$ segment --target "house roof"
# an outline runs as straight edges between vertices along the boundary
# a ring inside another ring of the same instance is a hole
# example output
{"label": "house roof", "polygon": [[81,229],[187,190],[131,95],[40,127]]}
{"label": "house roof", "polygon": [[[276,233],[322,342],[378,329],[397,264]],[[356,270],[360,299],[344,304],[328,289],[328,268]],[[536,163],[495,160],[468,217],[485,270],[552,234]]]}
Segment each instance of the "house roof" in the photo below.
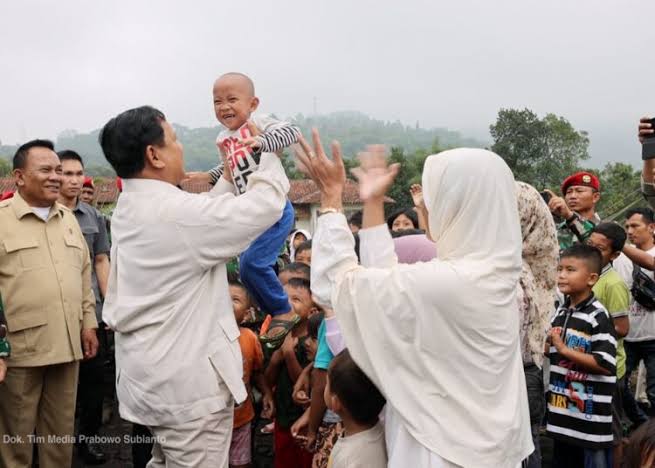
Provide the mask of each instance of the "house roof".
{"label": "house roof", "polygon": [[[290,180],[289,200],[295,205],[310,204],[320,204],[320,192],[314,181],[307,179],[300,180]],[[94,204],[108,204],[116,202],[119,194],[115,178],[103,178],[96,181],[96,188]],[[353,205],[362,203],[359,194],[358,184],[354,181],[348,179],[346,182],[343,199],[343,203],[349,205]],[[181,185],[183,189],[191,193],[203,193],[209,191],[212,187],[208,184],[184,182]],[[15,190],[15,186],[13,178],[0,178],[0,193],[9,190]],[[384,200],[388,203],[394,203],[393,199],[388,197]]]}

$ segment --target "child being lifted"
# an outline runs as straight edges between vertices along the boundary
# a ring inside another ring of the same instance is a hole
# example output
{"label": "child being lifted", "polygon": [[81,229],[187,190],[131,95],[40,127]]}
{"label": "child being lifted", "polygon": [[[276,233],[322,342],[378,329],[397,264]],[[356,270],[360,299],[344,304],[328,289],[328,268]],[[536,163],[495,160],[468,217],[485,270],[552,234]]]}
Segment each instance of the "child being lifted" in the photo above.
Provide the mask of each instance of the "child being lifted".
{"label": "child being lifted", "polygon": [[[241,73],[231,72],[220,76],[213,85],[213,101],[216,118],[226,128],[217,136],[216,143],[224,161],[204,175],[189,174],[192,178],[215,184],[224,173],[226,163],[229,169],[223,178],[233,183],[237,196],[243,194],[247,189],[249,176],[258,169],[261,154],[267,152],[278,152],[299,140],[300,132],[296,126],[265,115],[253,115],[259,105],[253,82],[249,77]],[[262,310],[276,318],[267,320],[261,332],[262,343],[273,349],[281,345],[287,332],[297,323],[298,319],[293,312],[287,296],[277,277],[274,266],[294,223],[294,210],[288,199],[282,217],[250,245],[239,257],[239,268],[241,280]]]}

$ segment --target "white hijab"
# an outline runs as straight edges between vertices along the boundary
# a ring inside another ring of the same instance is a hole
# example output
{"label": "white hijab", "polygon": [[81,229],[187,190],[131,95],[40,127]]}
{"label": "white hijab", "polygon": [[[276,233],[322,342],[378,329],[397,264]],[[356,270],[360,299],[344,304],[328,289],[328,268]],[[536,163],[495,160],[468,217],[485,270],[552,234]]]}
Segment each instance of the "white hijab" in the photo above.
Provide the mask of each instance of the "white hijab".
{"label": "white hijab", "polygon": [[305,236],[306,240],[310,240],[311,239],[311,235],[307,230],[301,229],[300,229],[293,231],[289,238],[289,245],[290,253],[289,257],[291,262],[295,262],[295,252],[296,250],[294,246],[294,241],[295,237],[299,234],[301,234]]}
{"label": "white hijab", "polygon": [[423,446],[452,463],[466,467],[515,468],[532,450],[526,389],[519,344],[516,286],[521,270],[521,236],[513,176],[504,161],[494,153],[478,149],[457,149],[430,156],[426,161],[423,174],[423,186],[431,233],[436,243],[439,258],[431,262],[408,265],[395,264],[387,268],[357,268],[340,277],[331,297],[347,346],[356,362],[381,390],[411,435]]}

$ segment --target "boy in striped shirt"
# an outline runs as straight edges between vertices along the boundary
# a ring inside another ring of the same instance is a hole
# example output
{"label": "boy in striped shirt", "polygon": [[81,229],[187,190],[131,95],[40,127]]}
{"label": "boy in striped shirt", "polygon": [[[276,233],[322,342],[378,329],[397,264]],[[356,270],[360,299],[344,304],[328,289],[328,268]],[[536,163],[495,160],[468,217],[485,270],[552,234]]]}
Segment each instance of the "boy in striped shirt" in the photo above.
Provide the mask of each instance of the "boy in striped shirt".
{"label": "boy in striped shirt", "polygon": [[558,286],[561,292],[566,295],[566,301],[557,311],[552,321],[545,350],[550,363],[550,376],[548,400],[547,434],[554,439],[553,466],[560,467],[610,468],[612,464],[612,399],[616,383],[616,333],[609,313],[595,297],[591,290],[601,274],[602,256],[598,249],[589,245],[577,244],[562,252],[558,269]]}
{"label": "boy in striped shirt", "polygon": [[[233,72],[222,75],[216,80],[213,87],[213,101],[216,118],[226,128],[217,137],[216,144],[224,162],[205,174],[211,184],[216,184],[221,177],[232,183],[237,196],[247,191],[248,178],[258,169],[261,153],[276,153],[298,141],[300,130],[292,124],[279,121],[269,116],[253,115],[259,104],[252,80],[244,74]],[[292,309],[287,296],[277,277],[275,269],[276,261],[295,222],[295,212],[288,199],[282,215],[279,221],[261,235],[239,257],[239,271],[241,280],[257,304],[266,312],[275,317],[278,324],[288,324],[287,326],[271,325],[271,329],[261,331],[269,338],[275,338],[275,343],[282,343],[284,335],[298,319]],[[224,164],[228,164],[229,170],[224,176]]]}

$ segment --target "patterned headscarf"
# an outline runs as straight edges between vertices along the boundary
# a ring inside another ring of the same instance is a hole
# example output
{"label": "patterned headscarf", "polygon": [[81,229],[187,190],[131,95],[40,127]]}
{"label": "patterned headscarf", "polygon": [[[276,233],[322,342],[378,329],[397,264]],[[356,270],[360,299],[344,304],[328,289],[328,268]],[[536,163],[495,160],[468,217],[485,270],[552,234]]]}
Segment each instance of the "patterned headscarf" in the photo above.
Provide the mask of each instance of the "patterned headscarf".
{"label": "patterned headscarf", "polygon": [[550,316],[554,310],[554,306],[559,249],[554,221],[548,208],[538,191],[530,185],[522,182],[516,182],[518,210],[520,219],[522,238],[522,251],[523,267],[520,281],[519,306],[522,313],[521,322],[521,344],[524,360],[531,358],[533,362],[541,367],[543,360],[543,349]]}

